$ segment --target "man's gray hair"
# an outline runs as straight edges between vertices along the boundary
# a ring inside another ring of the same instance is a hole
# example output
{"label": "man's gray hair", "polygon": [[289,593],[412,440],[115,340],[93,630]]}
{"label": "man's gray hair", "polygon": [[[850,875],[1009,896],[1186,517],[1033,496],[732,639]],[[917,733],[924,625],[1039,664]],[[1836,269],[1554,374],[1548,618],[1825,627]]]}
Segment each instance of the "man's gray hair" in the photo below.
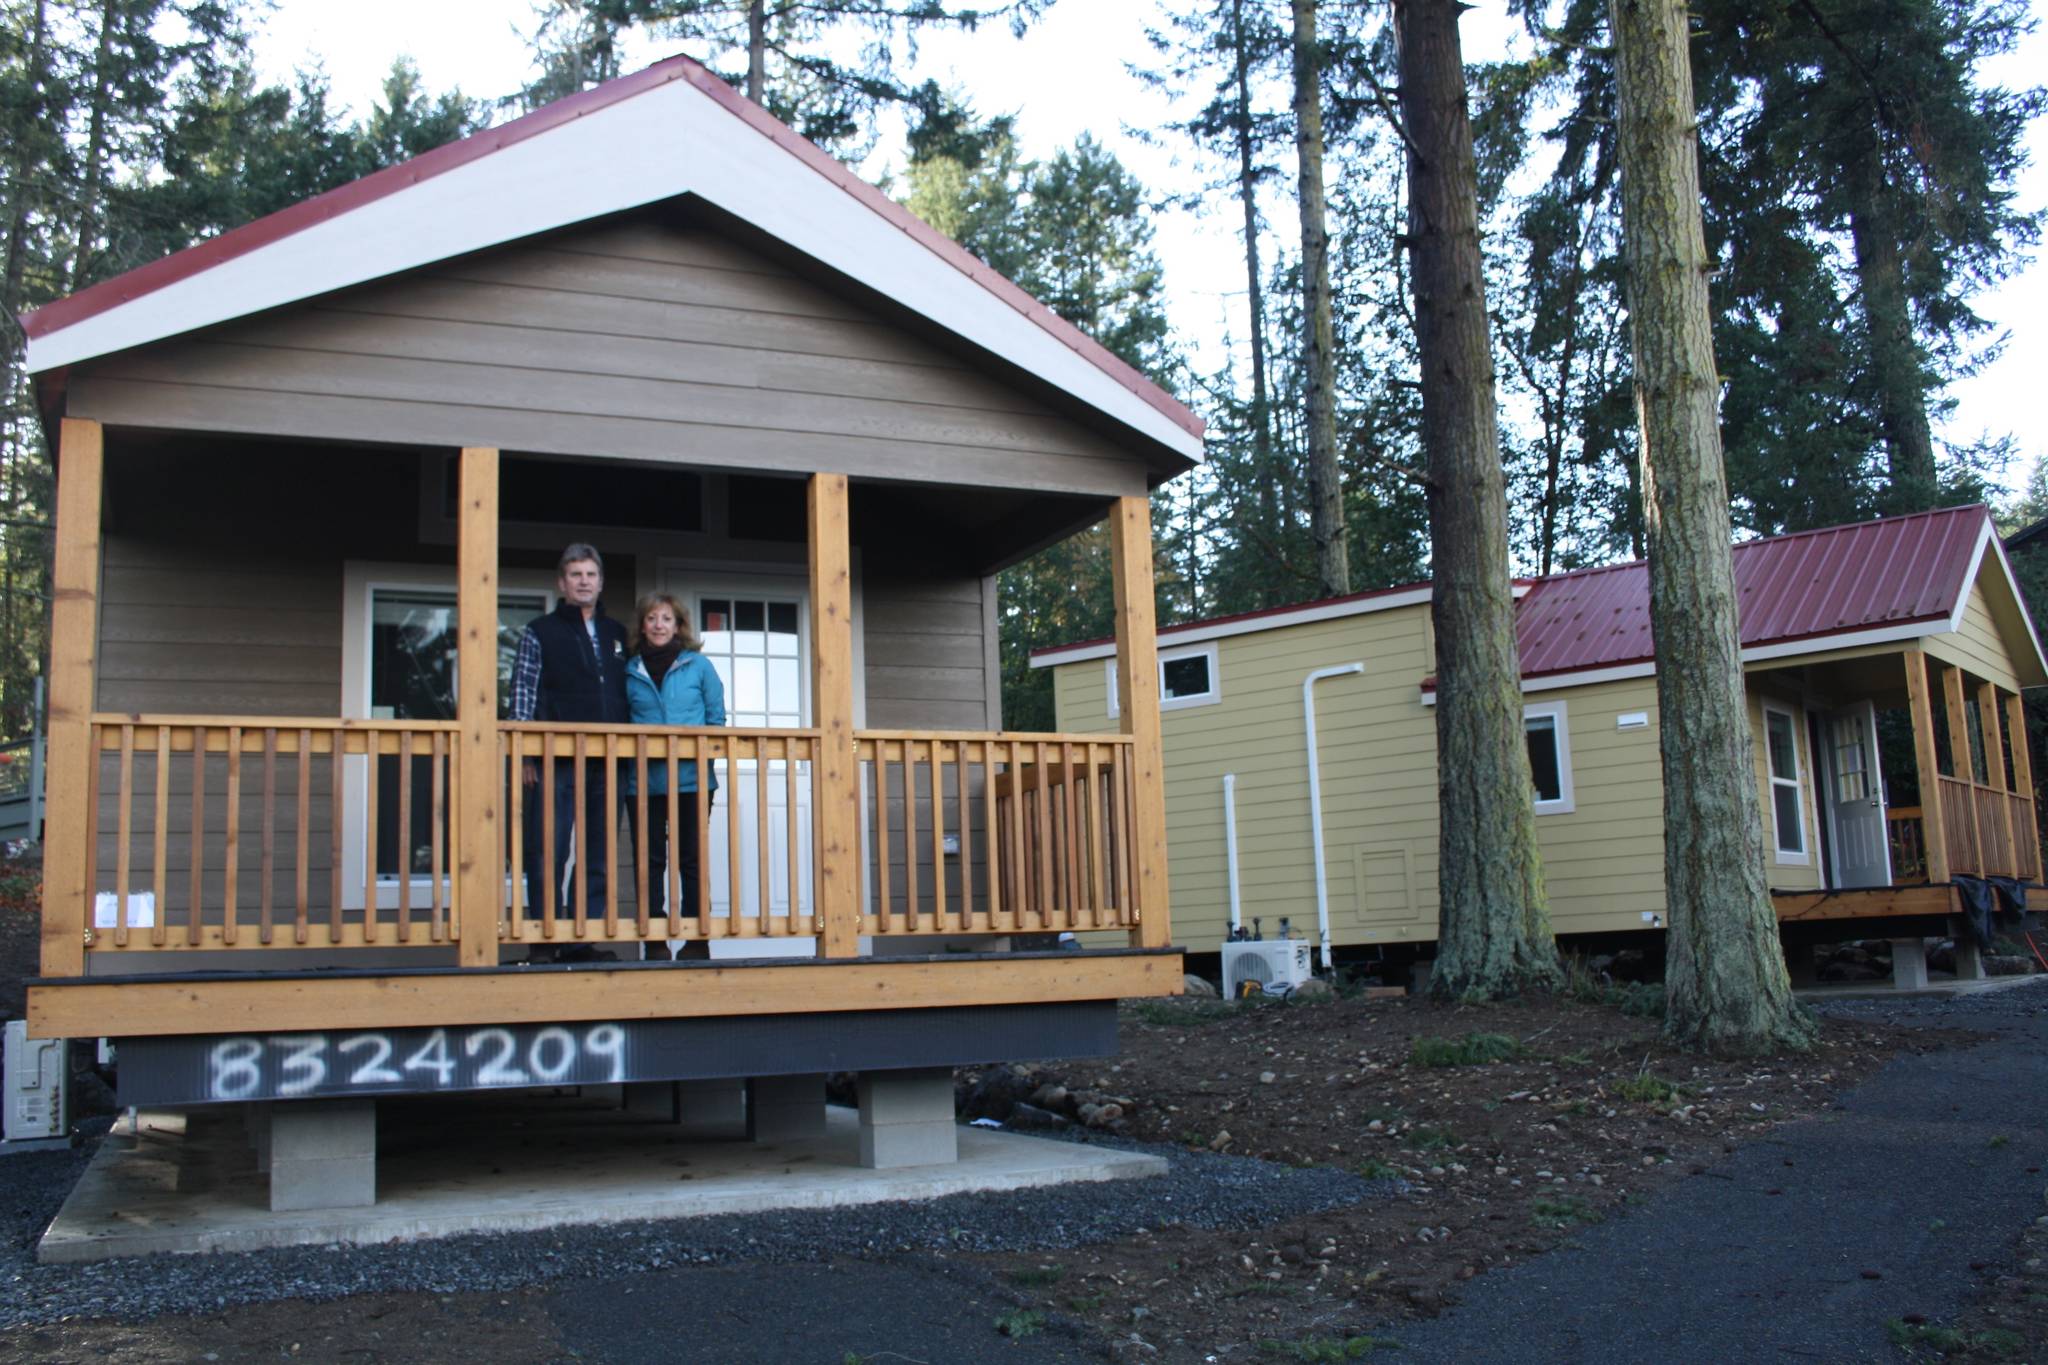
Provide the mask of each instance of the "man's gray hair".
{"label": "man's gray hair", "polygon": [[583,561],[589,561],[596,564],[602,577],[604,569],[602,556],[594,546],[588,543],[577,542],[569,545],[564,549],[559,559],[557,568],[558,576],[565,572],[572,563]]}

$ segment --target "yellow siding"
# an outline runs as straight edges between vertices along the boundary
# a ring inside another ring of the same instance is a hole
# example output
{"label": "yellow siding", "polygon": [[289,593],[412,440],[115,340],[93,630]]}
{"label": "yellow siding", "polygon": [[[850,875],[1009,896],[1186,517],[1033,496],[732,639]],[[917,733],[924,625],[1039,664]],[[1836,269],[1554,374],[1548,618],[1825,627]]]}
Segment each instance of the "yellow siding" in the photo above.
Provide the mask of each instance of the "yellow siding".
{"label": "yellow siding", "polygon": [[1961,623],[1956,631],[1927,637],[1924,642],[1927,652],[2007,691],[2019,691],[2021,683],[2013,664],[2005,633],[2000,629],[1981,576],[1972,586]]}
{"label": "yellow siding", "polygon": [[[1199,951],[1220,942],[1228,927],[1228,877],[1221,778],[1235,773],[1241,902],[1246,924],[1257,915],[1270,937],[1284,915],[1298,932],[1313,938],[1316,922],[1301,687],[1311,669],[1358,661],[1367,672],[1323,681],[1316,688],[1330,922],[1335,944],[1430,942],[1436,935],[1438,870],[1434,710],[1421,702],[1419,683],[1429,670],[1426,605],[1225,638],[1217,642],[1220,703],[1163,712],[1175,940]],[[1563,702],[1574,799],[1572,811],[1539,814],[1537,823],[1555,931],[1566,934],[1640,929],[1664,912],[1662,802],[1654,678],[1647,677],[1529,694],[1528,702]],[[1057,725],[1068,732],[1108,731],[1106,662],[1098,659],[1057,666],[1054,681]],[[1811,758],[1802,708],[1788,695],[1795,718],[1809,851],[1818,847]],[[1761,694],[1776,683],[1753,681],[1749,707],[1767,841],[1770,833]],[[1786,889],[1818,887],[1819,866],[1770,864],[1770,882]],[[1648,727],[1621,731],[1617,719],[1628,712],[1648,713]]]}

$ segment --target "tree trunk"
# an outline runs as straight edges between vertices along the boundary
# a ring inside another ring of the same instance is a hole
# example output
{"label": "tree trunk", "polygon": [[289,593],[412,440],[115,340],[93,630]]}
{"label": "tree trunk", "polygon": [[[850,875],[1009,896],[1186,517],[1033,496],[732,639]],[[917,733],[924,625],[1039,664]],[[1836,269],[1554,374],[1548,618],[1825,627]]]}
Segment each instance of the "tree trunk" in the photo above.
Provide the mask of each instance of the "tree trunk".
{"label": "tree trunk", "polygon": [[[1235,131],[1239,163],[1239,193],[1243,215],[1252,367],[1252,431],[1261,535],[1270,546],[1284,543],[1276,487],[1281,478],[1274,467],[1257,206],[1256,179],[1249,86],[1250,53],[1242,19],[1242,0],[1232,0],[1231,11],[1236,62],[1235,72],[1238,109]],[[1265,600],[1259,605],[1275,605]]]}
{"label": "tree trunk", "polygon": [[1294,104],[1299,172],[1299,203],[1301,224],[1308,472],[1311,532],[1321,596],[1335,596],[1350,592],[1342,484],[1337,459],[1334,404],[1334,342],[1329,282],[1320,85],[1321,63],[1316,37],[1316,0],[1292,0]]}
{"label": "tree trunk", "polygon": [[1725,474],[1720,446],[1685,0],[1610,0],[1618,73],[1618,141],[1624,221],[1623,256],[1629,287],[1659,712],[1668,913],[1666,1033],[1681,1043],[1718,1052],[1761,1053],[1809,1043],[1814,1032],[1792,996],[1765,875],[1757,770],[1741,665]]}
{"label": "tree trunk", "polygon": [[1409,138],[1411,275],[1422,380],[1422,438],[1428,466],[1439,784],[1439,937],[1429,991],[1439,999],[1496,998],[1560,984],[1559,964],[1547,913],[1524,728],[1508,551],[1505,479],[1499,455],[1494,373],[1477,222],[1476,180],[1455,0],[1396,0],[1402,116]]}
{"label": "tree trunk", "polygon": [[748,98],[758,104],[763,102],[765,89],[765,0],[748,0],[748,70],[746,92]]}
{"label": "tree trunk", "polygon": [[1901,513],[1932,509],[1938,502],[1935,459],[1926,407],[1927,370],[1914,334],[1907,297],[1898,229],[1874,127],[1867,144],[1849,168],[1852,240],[1865,320],[1872,375],[1888,457],[1890,512]]}
{"label": "tree trunk", "polygon": [[110,112],[112,73],[111,41],[114,26],[118,21],[119,0],[102,0],[95,58],[95,86],[91,104],[84,175],[79,200],[81,208],[74,251],[68,270],[64,293],[76,292],[81,286],[98,226],[96,219],[102,190],[101,181],[105,168]]}

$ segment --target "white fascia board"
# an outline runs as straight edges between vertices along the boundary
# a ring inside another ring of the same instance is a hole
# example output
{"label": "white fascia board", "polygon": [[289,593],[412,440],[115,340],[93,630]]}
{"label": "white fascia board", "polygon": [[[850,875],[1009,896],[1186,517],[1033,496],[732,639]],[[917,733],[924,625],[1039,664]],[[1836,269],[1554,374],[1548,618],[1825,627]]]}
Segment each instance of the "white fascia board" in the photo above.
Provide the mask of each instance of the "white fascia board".
{"label": "white fascia board", "polygon": [[[1365,614],[1428,603],[1431,591],[1426,587],[1353,602],[1330,603],[1243,620],[1160,630],[1155,637],[1160,650],[1279,628]],[[1111,641],[1048,652],[1029,659],[1033,669],[1115,656],[1117,646]],[[1517,585],[1515,592],[1518,597],[1527,590]]]}
{"label": "white fascia board", "polygon": [[947,331],[1004,358],[1197,464],[1204,458],[1202,441],[1032,320],[700,91],[677,79],[309,227],[29,343],[28,368],[40,372],[386,277],[454,257],[691,192],[921,315]]}

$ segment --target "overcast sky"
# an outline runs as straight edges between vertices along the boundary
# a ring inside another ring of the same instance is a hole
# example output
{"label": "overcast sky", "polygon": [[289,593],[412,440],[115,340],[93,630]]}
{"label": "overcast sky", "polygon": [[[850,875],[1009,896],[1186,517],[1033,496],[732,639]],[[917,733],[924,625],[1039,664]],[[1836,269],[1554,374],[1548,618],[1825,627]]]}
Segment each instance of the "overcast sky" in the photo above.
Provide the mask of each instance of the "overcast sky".
{"label": "overcast sky", "polygon": [[[1059,0],[1021,41],[994,25],[970,35],[944,34],[922,40],[918,72],[967,91],[980,114],[1015,113],[1025,154],[1040,157],[1088,132],[1109,145],[1150,190],[1158,191],[1202,183],[1210,172],[1173,147],[1150,145],[1123,132],[1126,127],[1159,128],[1174,115],[1166,96],[1145,90],[1126,70],[1126,63],[1150,60],[1142,32],[1157,12],[1153,0]],[[326,68],[337,98],[359,113],[370,106],[395,56],[411,56],[431,91],[458,87],[471,96],[494,97],[516,89],[530,72],[525,32],[536,22],[528,0],[279,0],[257,43],[259,58],[274,80],[315,61]],[[2027,461],[2048,452],[2048,407],[2037,394],[2048,372],[2048,265],[2036,265],[1977,306],[2008,336],[2004,356],[1981,374],[1954,386],[1957,408],[1944,433],[1958,441],[2011,431]],[[1222,364],[1221,337],[1244,337],[1241,246],[1235,210],[1221,198],[1197,211],[1159,214],[1155,241],[1165,268],[1169,316],[1200,369],[1213,370]],[[1517,36],[1499,0],[1488,0],[1467,13],[1463,25],[1468,60],[1493,56]],[[2037,123],[2030,136],[2034,162],[2020,184],[2022,206],[2036,210],[2048,203],[2048,132]],[[2037,79],[2048,66],[2048,38],[2037,32],[1992,78],[2012,84]],[[1274,215],[1276,232],[1293,233],[1283,209]],[[2026,473],[2023,464],[2007,472],[2008,485],[2017,486]],[[650,47],[646,61],[668,54]]]}

